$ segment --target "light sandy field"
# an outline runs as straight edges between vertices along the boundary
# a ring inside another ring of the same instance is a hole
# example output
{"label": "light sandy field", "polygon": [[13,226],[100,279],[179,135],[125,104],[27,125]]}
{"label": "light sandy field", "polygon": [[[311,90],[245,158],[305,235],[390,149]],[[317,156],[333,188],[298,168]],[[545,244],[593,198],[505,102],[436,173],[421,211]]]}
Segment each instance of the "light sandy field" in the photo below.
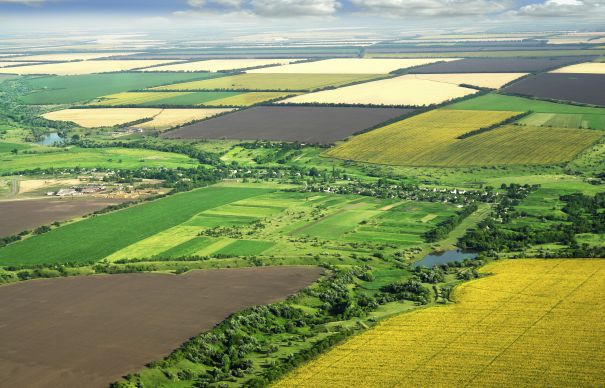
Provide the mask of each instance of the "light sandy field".
{"label": "light sandy field", "polygon": [[364,83],[336,89],[301,95],[284,100],[280,103],[308,103],[331,104],[353,104],[396,105],[418,106],[436,104],[478,92],[476,90],[442,82],[418,79],[413,76],[407,75],[399,77]]}
{"label": "light sandy field", "polygon": [[387,74],[398,69],[413,67],[441,61],[451,61],[459,58],[446,58],[400,59],[380,59],[358,58],[340,58],[338,59],[330,59],[318,61],[292,64],[276,67],[257,69],[248,71],[248,73],[274,73],[323,74]]}
{"label": "light sandy field", "polygon": [[109,127],[148,118],[153,120],[135,125],[145,129],[166,129],[195,120],[199,120],[232,110],[234,109],[171,109],[149,108],[94,108],[92,109],[67,109],[48,113],[42,116],[50,120],[70,121],[87,128],[102,127]]}
{"label": "light sandy field", "polygon": [[85,60],[89,60],[108,57],[122,55],[127,55],[136,54],[133,52],[114,52],[100,53],[89,52],[85,53],[69,53],[47,54],[42,54],[23,56],[13,58],[17,60],[32,61],[66,61]]}
{"label": "light sandy field", "polygon": [[100,127],[109,127],[134,121],[146,118],[151,118],[159,114],[163,110],[156,108],[100,108],[96,109],[66,109],[47,113],[43,115],[44,118],[57,121],[68,121],[73,122],[83,127],[89,128]]}
{"label": "light sandy field", "polygon": [[3,67],[19,65],[26,64],[29,62],[20,62],[14,61],[16,62],[4,61],[0,61],[0,68]]}
{"label": "light sandy field", "polygon": [[413,75],[415,78],[420,79],[446,83],[456,85],[467,84],[485,88],[498,89],[504,85],[527,74],[528,73],[462,73],[460,74],[417,74]]}
{"label": "light sandy field", "polygon": [[138,125],[136,126],[145,129],[152,129],[161,130],[170,128],[196,120],[200,120],[211,117],[216,115],[234,110],[230,108],[209,108],[207,109],[164,109],[150,121]]}
{"label": "light sandy field", "polygon": [[96,61],[92,60],[90,61],[68,62],[61,63],[43,64],[15,67],[17,68],[3,68],[0,73],[7,73],[23,75],[38,74],[73,75],[78,75],[129,70],[175,62],[172,60],[100,60]]}
{"label": "light sandy field", "polygon": [[588,62],[586,63],[582,63],[568,66],[564,67],[551,71],[551,73],[565,73],[588,74],[605,74],[605,63],[599,62]]}
{"label": "light sandy field", "polygon": [[146,71],[184,71],[188,72],[203,71],[215,72],[249,68],[262,66],[287,64],[300,59],[227,59],[223,60],[208,60],[169,65],[154,67],[143,70]]}
{"label": "light sandy field", "polygon": [[82,182],[78,179],[34,179],[32,180],[23,180],[19,181],[19,193],[23,194],[38,190],[47,187],[53,187],[61,185],[67,187],[80,184]]}

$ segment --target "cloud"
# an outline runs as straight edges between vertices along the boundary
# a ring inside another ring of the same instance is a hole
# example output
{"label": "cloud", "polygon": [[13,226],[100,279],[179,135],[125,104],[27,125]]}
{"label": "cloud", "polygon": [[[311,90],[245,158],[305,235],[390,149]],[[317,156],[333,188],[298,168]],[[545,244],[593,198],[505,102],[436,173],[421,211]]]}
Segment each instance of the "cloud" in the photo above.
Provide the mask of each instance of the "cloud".
{"label": "cloud", "polygon": [[258,16],[273,18],[282,18],[308,16],[329,16],[337,13],[342,4],[337,0],[188,0],[187,3],[192,9],[193,13],[205,14],[222,13],[236,13],[241,15]]}
{"label": "cloud", "polygon": [[276,17],[316,16],[334,15],[342,5],[337,0],[251,0],[250,4],[254,13],[261,16]]}
{"label": "cloud", "polygon": [[540,17],[559,17],[592,16],[605,13],[605,2],[597,0],[545,0],[545,1],[538,3],[526,5],[513,12],[514,15]]}
{"label": "cloud", "polygon": [[351,3],[357,7],[362,11],[373,14],[380,15],[397,17],[414,16],[434,17],[445,16],[463,16],[486,15],[492,13],[500,13],[509,9],[514,3],[510,0],[499,1],[493,0],[351,0]]}

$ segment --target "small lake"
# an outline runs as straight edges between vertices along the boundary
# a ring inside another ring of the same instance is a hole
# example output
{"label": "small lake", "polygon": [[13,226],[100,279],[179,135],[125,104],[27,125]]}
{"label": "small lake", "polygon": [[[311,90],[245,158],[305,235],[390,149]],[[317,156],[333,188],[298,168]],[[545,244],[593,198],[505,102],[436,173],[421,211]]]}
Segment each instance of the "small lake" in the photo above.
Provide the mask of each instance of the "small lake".
{"label": "small lake", "polygon": [[466,259],[473,259],[477,257],[478,253],[466,252],[459,250],[448,250],[441,252],[435,252],[425,256],[423,259],[412,264],[412,268],[415,268],[421,266],[428,268],[430,268],[436,265],[446,264],[452,262],[457,262],[462,261]]}
{"label": "small lake", "polygon": [[63,143],[64,139],[59,136],[58,133],[52,133],[45,135],[41,140],[36,143],[40,145],[49,146],[55,144],[59,144]]}

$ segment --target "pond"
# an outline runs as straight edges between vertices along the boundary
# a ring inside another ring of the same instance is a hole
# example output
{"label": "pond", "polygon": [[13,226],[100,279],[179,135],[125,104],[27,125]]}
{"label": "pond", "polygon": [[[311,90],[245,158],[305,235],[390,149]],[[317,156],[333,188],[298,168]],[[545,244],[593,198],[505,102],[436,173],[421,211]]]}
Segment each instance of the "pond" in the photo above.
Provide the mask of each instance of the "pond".
{"label": "pond", "polygon": [[45,135],[41,140],[36,143],[40,145],[49,146],[55,144],[59,144],[63,143],[64,139],[59,136],[58,133],[52,133]]}
{"label": "pond", "polygon": [[434,252],[426,256],[419,261],[412,264],[412,268],[415,268],[421,266],[428,268],[430,268],[436,265],[446,264],[451,262],[455,262],[462,261],[466,259],[475,259],[478,255],[477,253],[461,251],[462,250],[448,250],[446,251],[438,252]]}

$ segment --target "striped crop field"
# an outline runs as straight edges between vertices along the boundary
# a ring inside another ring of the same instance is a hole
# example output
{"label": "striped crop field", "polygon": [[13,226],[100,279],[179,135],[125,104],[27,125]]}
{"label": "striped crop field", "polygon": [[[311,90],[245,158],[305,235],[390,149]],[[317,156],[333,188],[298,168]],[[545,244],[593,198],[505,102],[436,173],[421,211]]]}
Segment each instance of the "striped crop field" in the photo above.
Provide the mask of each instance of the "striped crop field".
{"label": "striped crop field", "polygon": [[384,321],[368,331],[354,337],[294,371],[277,383],[276,387],[340,387],[361,386],[384,387],[429,386],[516,387],[605,386],[605,325],[602,318],[605,293],[605,259],[518,259],[491,263],[481,271],[486,276],[461,285],[453,292],[454,304],[408,312]]}
{"label": "striped crop field", "polygon": [[598,131],[570,128],[552,128],[532,126],[507,125],[461,139],[460,136],[479,129],[493,126],[517,114],[509,111],[468,111],[440,109],[409,118],[352,138],[348,141],[326,152],[326,155],[341,159],[391,165],[456,167],[463,166],[520,164],[545,164],[569,161],[577,154],[601,138],[604,134]]}
{"label": "striped crop field", "polygon": [[518,112],[500,111],[456,111],[441,109],[427,112],[377,129],[354,137],[336,148],[329,150],[326,154],[332,157],[375,163],[401,165],[430,165],[433,160],[434,153],[447,148],[457,137],[474,130],[496,124],[508,118],[518,114]]}

